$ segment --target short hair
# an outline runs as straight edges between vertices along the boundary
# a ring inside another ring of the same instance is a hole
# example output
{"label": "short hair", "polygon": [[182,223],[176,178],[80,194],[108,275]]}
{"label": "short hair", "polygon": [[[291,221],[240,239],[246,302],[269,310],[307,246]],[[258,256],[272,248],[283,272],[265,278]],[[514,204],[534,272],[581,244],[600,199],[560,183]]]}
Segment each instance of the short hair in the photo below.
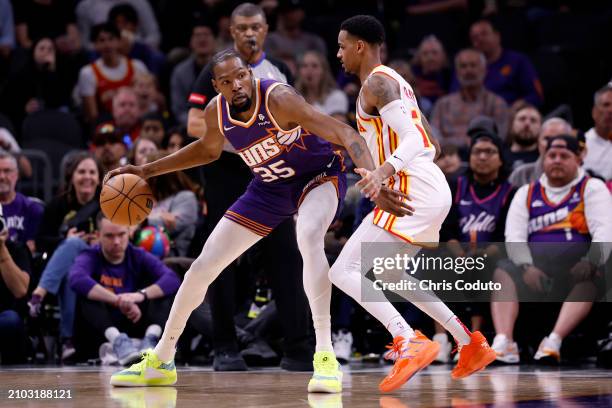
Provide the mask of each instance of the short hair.
{"label": "short hair", "polygon": [[485,55],[480,51],[474,48],[466,48],[461,50],[456,54],[454,62],[456,67],[456,65],[458,60],[461,54],[463,54],[469,52],[474,53],[478,55],[481,63],[486,69],[487,65],[487,61]]}
{"label": "short hair", "polygon": [[486,24],[490,26],[494,32],[499,33],[500,33],[500,30],[498,25],[494,20],[484,17],[486,18],[481,18],[477,20],[470,25],[470,29],[476,25],[479,24]]}
{"label": "short hair", "polygon": [[230,17],[230,21],[233,22],[235,17],[239,16],[244,17],[251,17],[255,16],[260,15],[265,23],[266,19],[266,16],[263,8],[258,5],[252,4],[254,3],[243,3],[237,6],[232,12]]}
{"label": "short hair", "polygon": [[118,28],[114,24],[109,22],[105,22],[94,26],[91,31],[90,38],[90,42],[95,42],[101,33],[107,33],[114,37],[118,39],[120,38],[120,34]]}
{"label": "short hair", "polygon": [[384,27],[380,21],[374,17],[369,15],[357,15],[344,20],[341,25],[340,30],[346,31],[350,34],[363,40],[370,44],[381,45],[385,40],[385,32]]}
{"label": "short hair", "polygon": [[117,17],[122,16],[129,22],[136,25],[139,23],[138,14],[136,10],[132,5],[125,3],[121,3],[111,8],[108,15],[108,21],[114,24]]}
{"label": "short hair", "polygon": [[554,117],[548,119],[543,122],[540,129],[540,133],[543,133],[545,128],[555,125],[562,127],[562,133],[567,134],[571,134],[573,130],[572,127],[569,122],[568,122],[564,119],[558,117]]}
{"label": "short hair", "polygon": [[192,33],[194,32],[196,28],[200,27],[204,27],[209,28],[215,37],[218,35],[218,29],[216,25],[211,19],[203,17],[198,17],[200,18],[196,18],[192,26]]}
{"label": "short hair", "polygon": [[604,94],[608,92],[612,92],[612,81],[607,84],[601,88],[596,91],[594,95],[594,105],[597,105],[598,101]]}
{"label": "short hair", "polygon": [[11,153],[1,148],[0,149],[0,160],[4,159],[8,159],[12,161],[14,164],[15,169],[18,169],[18,163],[16,157]]}
{"label": "short hair", "polygon": [[230,48],[216,53],[211,60],[211,67],[210,67],[213,78],[216,78],[215,73],[215,67],[221,63],[227,60],[231,59],[236,58],[240,61],[243,66],[248,67],[247,63],[243,59],[238,52]]}

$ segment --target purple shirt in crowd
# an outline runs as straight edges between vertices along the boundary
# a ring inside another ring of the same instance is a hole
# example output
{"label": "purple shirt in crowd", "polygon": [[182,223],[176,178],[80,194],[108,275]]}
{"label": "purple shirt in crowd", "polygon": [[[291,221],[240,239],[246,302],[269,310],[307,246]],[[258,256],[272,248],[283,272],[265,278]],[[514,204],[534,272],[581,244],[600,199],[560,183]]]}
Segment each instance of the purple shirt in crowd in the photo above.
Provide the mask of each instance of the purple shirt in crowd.
{"label": "purple shirt in crowd", "polygon": [[157,258],[140,248],[135,247],[129,244],[127,248],[124,260],[119,264],[112,264],[106,260],[99,245],[86,249],[79,254],[70,270],[70,285],[79,295],[86,296],[95,285],[99,284],[116,294],[132,292],[142,289],[152,284],[157,284],[162,290],[165,295],[170,295],[176,292],[181,284],[177,275]]}
{"label": "purple shirt in crowd", "polygon": [[29,240],[34,240],[38,232],[39,226],[43,216],[44,208],[41,204],[17,192],[15,198],[11,203],[2,205],[2,214],[7,224],[9,231],[9,237],[12,241],[24,244]]}

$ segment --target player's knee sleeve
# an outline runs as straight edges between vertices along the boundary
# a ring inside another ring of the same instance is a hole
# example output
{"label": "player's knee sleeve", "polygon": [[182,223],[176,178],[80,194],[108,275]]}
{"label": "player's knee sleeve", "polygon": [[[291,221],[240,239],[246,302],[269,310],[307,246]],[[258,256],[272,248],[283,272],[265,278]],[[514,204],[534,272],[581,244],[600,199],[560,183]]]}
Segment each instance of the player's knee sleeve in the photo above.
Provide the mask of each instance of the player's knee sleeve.
{"label": "player's knee sleeve", "polygon": [[303,252],[321,248],[323,248],[324,239],[325,231],[320,225],[310,224],[300,224],[297,228],[296,234],[298,246],[301,252]]}

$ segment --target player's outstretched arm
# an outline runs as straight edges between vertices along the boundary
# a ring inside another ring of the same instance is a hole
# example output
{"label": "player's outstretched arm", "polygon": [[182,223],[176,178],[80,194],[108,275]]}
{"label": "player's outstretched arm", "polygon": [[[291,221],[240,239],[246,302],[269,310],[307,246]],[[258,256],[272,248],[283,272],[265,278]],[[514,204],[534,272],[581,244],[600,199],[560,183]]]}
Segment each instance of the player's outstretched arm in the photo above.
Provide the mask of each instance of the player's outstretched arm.
{"label": "player's outstretched arm", "polygon": [[135,174],[145,179],[168,173],[175,171],[187,169],[212,162],[220,156],[223,149],[225,139],[218,126],[217,117],[217,104],[213,100],[205,109],[206,132],[204,136],[184,147],[172,154],[141,166],[127,165],[111,171],[106,176],[104,182],[116,175],[126,173],[130,173]]}
{"label": "player's outstretched arm", "polygon": [[292,88],[288,86],[277,86],[272,92],[269,99],[269,103],[273,116],[279,124],[287,124],[289,129],[298,125],[333,143],[345,147],[356,166],[374,171],[375,166],[366,144],[362,137],[349,126],[317,110],[309,104]]}

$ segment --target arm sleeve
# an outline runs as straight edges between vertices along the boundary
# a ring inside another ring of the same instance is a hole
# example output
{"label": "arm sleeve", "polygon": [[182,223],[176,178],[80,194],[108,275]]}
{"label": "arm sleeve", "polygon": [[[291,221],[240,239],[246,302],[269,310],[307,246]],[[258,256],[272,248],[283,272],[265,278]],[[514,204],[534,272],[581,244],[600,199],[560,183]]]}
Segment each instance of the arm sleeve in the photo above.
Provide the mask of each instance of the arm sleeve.
{"label": "arm sleeve", "polygon": [[516,265],[534,262],[527,243],[528,239],[528,226],[529,216],[527,204],[527,197],[529,185],[525,185],[518,189],[511,202],[506,219],[505,230],[506,247],[508,256]]}
{"label": "arm sleeve", "polygon": [[610,215],[610,208],[612,208],[612,197],[604,183],[598,179],[590,178],[587,183],[584,194],[585,206],[585,214],[588,227],[593,241],[599,244],[592,245],[587,256],[590,261],[597,266],[605,263],[610,255],[612,239],[612,218]]}
{"label": "arm sleeve", "polygon": [[85,250],[77,256],[69,272],[69,282],[72,289],[80,295],[86,297],[93,287],[98,283],[93,279],[92,274],[96,268],[95,266],[99,261],[97,258],[97,251]]}
{"label": "arm sleeve", "polygon": [[142,263],[143,272],[154,278],[154,284],[157,284],[162,290],[165,295],[170,295],[176,292],[180,285],[180,281],[177,275],[160,260],[154,256],[144,251],[142,251],[143,256]]}
{"label": "arm sleeve", "polygon": [[212,84],[211,62],[202,69],[193,86],[188,98],[188,104],[190,108],[194,108],[205,109],[209,101],[213,99],[217,94]]}
{"label": "arm sleeve", "polygon": [[416,157],[424,150],[424,148],[422,136],[416,127],[410,114],[399,98],[389,103],[380,109],[380,114],[384,122],[394,130],[400,137],[400,144],[390,157],[385,162],[390,164],[397,172],[404,168]]}

